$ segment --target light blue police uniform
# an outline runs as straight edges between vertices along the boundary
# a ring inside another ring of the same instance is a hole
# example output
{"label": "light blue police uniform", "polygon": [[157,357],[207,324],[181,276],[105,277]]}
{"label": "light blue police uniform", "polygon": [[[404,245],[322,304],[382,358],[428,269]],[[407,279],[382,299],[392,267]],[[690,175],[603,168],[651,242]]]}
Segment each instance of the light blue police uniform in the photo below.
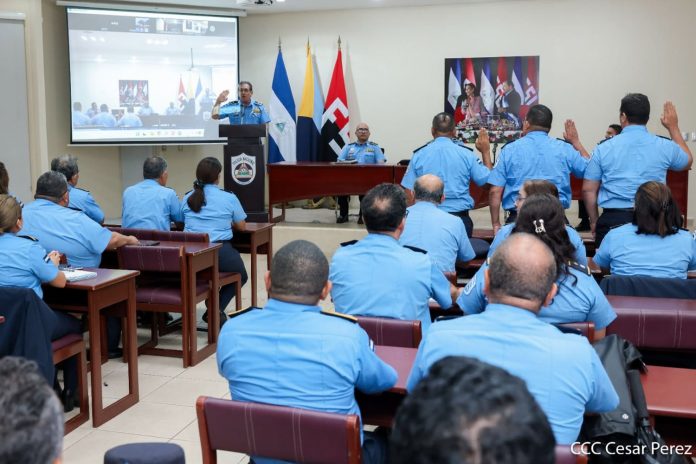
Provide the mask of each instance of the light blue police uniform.
{"label": "light blue police uniform", "polygon": [[68,183],[69,199],[69,207],[78,209],[82,211],[90,218],[101,225],[104,220],[104,214],[102,210],[96,202],[89,191],[75,187]]}
{"label": "light blue police uniform", "polygon": [[503,210],[515,210],[515,199],[526,180],[547,180],[553,183],[559,189],[559,198],[564,208],[568,209],[572,200],[570,182],[570,173],[579,178],[583,177],[588,161],[570,144],[564,141],[550,137],[543,131],[531,131],[521,138],[505,145],[488,179],[488,183],[495,186],[504,187],[502,203]]}
{"label": "light blue police uniform", "polygon": [[592,260],[601,268],[610,269],[611,274],[628,276],[637,275],[656,277],[686,279],[688,270],[696,270],[696,242],[693,235],[687,231],[681,229],[675,234],[662,237],[658,235],[637,234],[637,227],[631,223],[609,230]]}
{"label": "light blue police uniform", "polygon": [[90,118],[86,115],[80,111],[73,110],[72,113],[72,126],[74,127],[78,127],[88,125],[90,124]]}
{"label": "light blue police uniform", "polygon": [[474,202],[469,192],[469,186],[471,179],[479,186],[485,185],[488,180],[490,171],[470,149],[454,141],[450,138],[442,136],[435,139],[423,147],[415,151],[401,183],[404,188],[413,190],[416,179],[425,174],[433,174],[439,177],[444,183],[445,200],[438,206],[445,212],[461,212],[471,210],[474,206]]}
{"label": "light blue police uniform", "polygon": [[198,213],[191,210],[187,201],[193,191],[188,192],[182,200],[181,209],[185,225],[184,232],[204,232],[209,234],[210,241],[223,241],[233,239],[232,224],[245,220],[247,216],[240,202],[235,194],[225,191],[213,183],[204,185],[205,203]]}
{"label": "light blue police uniform", "polygon": [[[582,239],[573,227],[566,225],[566,229],[570,242],[576,250],[574,258],[576,262],[584,266],[588,265],[586,248]],[[514,222],[501,227],[491,244],[488,253],[488,257],[491,257],[496,249],[510,236],[515,225]]]}
{"label": "light blue police uniform", "polygon": [[666,170],[682,170],[688,163],[688,155],[673,141],[649,133],[644,125],[630,125],[622,129],[621,133],[602,142],[595,148],[583,178],[588,180],[601,182],[598,198],[598,205],[603,208],[625,209],[634,207],[634,198],[639,186],[648,181],[666,182]]}
{"label": "light blue police uniform", "polygon": [[354,395],[355,388],[369,394],[385,391],[395,385],[398,376],[394,369],[377,357],[372,348],[368,335],[353,319],[321,312],[321,307],[297,304],[270,299],[263,309],[250,309],[229,319],[220,332],[217,350],[217,361],[220,374],[228,381],[232,399],[236,400],[271,404],[344,414],[361,414]]}
{"label": "light blue police uniform", "polygon": [[463,222],[457,217],[438,209],[434,203],[426,201],[417,201],[414,205],[408,208],[409,213],[407,217],[404,231],[400,237],[399,242],[403,245],[413,246],[427,251],[430,258],[441,272],[454,272],[456,260],[469,261],[475,257],[475,253],[468,238]]}
{"label": "light blue police uniform", "polygon": [[115,117],[111,114],[107,112],[101,112],[96,115],[90,121],[91,125],[102,126],[110,128],[116,127],[117,123]]}
{"label": "light blue police uniform", "polygon": [[470,356],[502,368],[524,380],[530,392],[535,398],[548,418],[558,444],[567,445],[577,440],[585,412],[608,412],[618,407],[619,399],[596,353],[585,337],[577,335],[561,333],[557,328],[539,319],[533,312],[507,305],[490,304],[484,313],[435,323],[426,338],[421,342],[407,385],[408,390],[412,391],[420,379],[426,376],[431,365],[447,356]]}
{"label": "light blue police uniform", "polygon": [[449,281],[425,253],[405,248],[395,239],[389,235],[371,233],[356,243],[345,246],[336,251],[331,262],[329,279],[332,283],[331,296],[337,312],[348,314],[391,318],[405,320],[420,320],[424,334],[431,323],[428,302],[430,298],[434,298],[442,308],[450,308],[452,304]]}
{"label": "light blue police uniform", "polygon": [[98,267],[101,260],[101,255],[110,241],[112,233],[89,218],[81,211],[61,206],[46,199],[38,199],[23,208],[23,224],[22,233],[37,238],[41,246],[47,250],[56,250],[66,255],[69,265],[77,267]]}
{"label": "light blue police uniform", "polygon": [[229,124],[233,125],[256,124],[261,124],[270,122],[270,118],[265,109],[264,105],[256,100],[252,100],[249,105],[245,106],[239,101],[233,101],[221,106],[219,113],[219,119],[229,118]]}
{"label": "light blue police uniform", "polygon": [[370,141],[364,143],[354,142],[345,145],[338,157],[338,161],[351,161],[356,160],[358,164],[371,164],[384,163],[385,159],[384,155],[379,145]]}
{"label": "light blue police uniform", "polygon": [[118,127],[142,127],[143,125],[142,121],[136,114],[132,113],[126,112],[121,118],[118,122]]}
{"label": "light blue police uniform", "polygon": [[45,249],[32,237],[24,236],[23,232],[18,236],[12,233],[4,233],[0,235],[0,261],[4,270],[0,273],[0,287],[14,287],[31,288],[41,299],[43,296],[41,283],[53,281],[58,276],[58,269],[51,261],[47,259],[48,255]]}
{"label": "light blue police uniform", "polygon": [[181,205],[174,190],[161,185],[154,179],[146,179],[128,188],[123,192],[122,226],[128,228],[152,229],[166,231],[170,231],[170,221],[183,222],[183,217],[181,211]]}
{"label": "light blue police uniform", "polygon": [[[608,326],[617,316],[601,289],[585,266],[575,264],[569,268],[569,275],[562,276],[556,281],[558,292],[549,306],[542,307],[538,315],[539,319],[552,324],[561,323],[590,321],[594,323],[596,330],[601,330]],[[476,314],[487,310],[488,301],[483,291],[484,283],[484,273],[488,266],[485,262],[462,290],[457,300],[458,305],[465,314]]]}

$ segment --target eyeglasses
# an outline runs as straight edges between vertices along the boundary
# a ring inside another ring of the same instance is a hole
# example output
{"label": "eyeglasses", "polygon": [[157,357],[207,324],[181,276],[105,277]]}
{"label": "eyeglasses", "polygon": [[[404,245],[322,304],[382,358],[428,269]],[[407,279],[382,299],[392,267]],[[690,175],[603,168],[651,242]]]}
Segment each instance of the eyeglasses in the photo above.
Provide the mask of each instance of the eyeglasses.
{"label": "eyeglasses", "polygon": [[515,198],[514,202],[517,203],[521,203],[525,201],[527,197],[518,194]]}
{"label": "eyeglasses", "polygon": [[356,129],[356,132],[369,132],[369,129],[365,128],[360,128]]}

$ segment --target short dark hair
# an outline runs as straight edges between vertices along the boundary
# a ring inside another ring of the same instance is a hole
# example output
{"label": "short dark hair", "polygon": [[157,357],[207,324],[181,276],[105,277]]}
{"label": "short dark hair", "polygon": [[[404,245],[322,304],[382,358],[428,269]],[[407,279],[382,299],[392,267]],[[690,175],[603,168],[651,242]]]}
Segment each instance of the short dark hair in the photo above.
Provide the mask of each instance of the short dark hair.
{"label": "short dark hair", "polygon": [[294,301],[304,300],[310,304],[316,304],[328,279],[329,271],[329,265],[327,259],[321,250],[314,244],[305,240],[295,240],[287,244],[274,253],[270,272],[271,280],[271,287],[270,292],[272,297],[283,300],[285,297]]}
{"label": "short dark hair", "polygon": [[47,171],[38,178],[36,187],[35,198],[44,198],[54,202],[58,202],[68,190],[68,185],[66,177],[61,172],[53,171]]}
{"label": "short dark hair", "polygon": [[251,92],[253,92],[253,86],[251,82],[247,81],[240,81],[238,85],[238,88],[245,84],[249,86]]}
{"label": "short dark hair", "polygon": [[[552,251],[539,238],[532,234],[520,232],[513,234],[497,248],[490,259],[489,270],[489,300],[496,300],[502,297],[514,297],[539,303],[543,303],[554,283],[557,273],[555,260]],[[538,255],[538,262],[530,261],[524,261],[514,254],[520,250],[526,250],[532,245],[534,240],[541,244],[540,250],[544,250],[545,257]]]}
{"label": "short dark hair", "polygon": [[187,198],[187,203],[191,210],[195,212],[200,212],[205,202],[204,185],[214,183],[222,170],[222,166],[219,160],[214,157],[205,157],[198,163],[196,171],[196,180],[193,185],[194,189],[192,194]]}
{"label": "short dark hair", "polygon": [[557,198],[559,197],[559,192],[557,186],[553,182],[543,179],[532,179],[525,181],[522,188],[523,188],[527,197],[537,194],[548,194],[553,196]]}
{"label": "short dark hair", "polygon": [[0,431],[0,463],[44,464],[51,463],[62,454],[64,423],[63,411],[58,398],[42,376],[35,362],[22,358],[9,356],[0,359]]}
{"label": "short dark hair", "polygon": [[444,193],[444,183],[440,179],[439,187],[433,190],[429,189],[425,184],[419,180],[422,178],[418,178],[414,184],[414,196],[416,201],[426,201],[434,203],[439,204]]}
{"label": "short dark hair", "polygon": [[525,119],[530,125],[544,129],[550,130],[552,125],[553,116],[551,110],[545,105],[538,104],[531,107],[528,112]]}
{"label": "short dark hair", "polygon": [[622,128],[621,125],[617,124],[610,124],[608,127],[612,129],[616,132],[617,135],[621,133],[622,132]]}
{"label": "short dark hair", "polygon": [[78,111],[82,111],[82,106],[80,102],[77,101],[73,103],[73,110]]}
{"label": "short dark hair", "polygon": [[637,233],[640,234],[665,236],[676,234],[682,226],[683,222],[679,209],[673,199],[670,188],[665,184],[655,181],[648,181],[640,186],[637,191],[635,197],[635,205],[632,223],[637,226]]}
{"label": "short dark hair", "polygon": [[79,170],[77,162],[78,158],[74,156],[69,154],[65,154],[54,158],[51,162],[51,170],[59,172],[63,174],[69,182],[75,175],[79,173]]}
{"label": "short dark hair", "polygon": [[109,110],[108,105],[106,104],[101,104],[100,107],[100,112],[108,112]]}
{"label": "short dark hair", "polygon": [[521,379],[504,370],[473,358],[449,356],[434,363],[428,374],[404,400],[397,412],[393,431],[390,438],[390,463],[395,464],[420,464],[443,463],[471,464],[480,463],[513,464],[553,464],[555,460],[555,439],[548,419]]}
{"label": "short dark hair", "polygon": [[438,133],[443,134],[447,134],[454,130],[455,122],[453,116],[446,112],[441,112],[434,116],[432,123],[432,128]]}
{"label": "short dark hair", "polygon": [[159,156],[150,156],[144,161],[143,168],[143,175],[144,179],[158,179],[167,169],[167,163],[165,159]]}
{"label": "short dark hair", "polygon": [[630,93],[621,99],[620,112],[626,115],[627,121],[631,124],[645,125],[648,122],[650,114],[650,105],[648,97],[639,93]]}
{"label": "short dark hair", "polygon": [[405,193],[401,187],[391,183],[382,183],[373,188],[368,191],[361,202],[361,208],[365,224],[368,232],[392,232],[396,230],[405,216],[407,206]]}

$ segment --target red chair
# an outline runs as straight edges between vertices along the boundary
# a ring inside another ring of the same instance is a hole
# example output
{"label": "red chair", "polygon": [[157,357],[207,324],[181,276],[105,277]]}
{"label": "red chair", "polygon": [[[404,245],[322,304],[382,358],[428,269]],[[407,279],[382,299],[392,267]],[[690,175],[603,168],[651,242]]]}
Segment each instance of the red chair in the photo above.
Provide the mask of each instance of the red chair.
{"label": "red chair", "polygon": [[[211,322],[208,326],[208,343],[202,348],[197,350],[196,311],[196,304],[209,299],[212,295],[210,280],[199,280],[188,270],[182,247],[167,247],[125,246],[118,249],[119,266],[123,269],[139,270],[142,274],[137,278],[136,301],[138,310],[154,313],[150,340],[139,347],[139,353],[183,358],[183,367],[194,365],[206,357],[214,353],[216,346],[215,342],[219,328],[217,311],[211,312]],[[181,313],[182,331],[182,350],[158,349],[158,336],[156,313]]]}
{"label": "red chair", "polygon": [[217,450],[236,452],[273,459],[285,460],[300,463],[331,464],[359,464],[361,460],[360,421],[357,415],[346,415],[264,404],[244,402],[206,397],[197,398],[196,406],[201,444],[204,464],[217,464]]}
{"label": "red chair", "polygon": [[358,323],[367,333],[372,340],[376,345],[400,347],[413,348],[418,348],[422,337],[421,321],[417,320],[403,320],[375,317],[357,316]]}
{"label": "red chair", "polygon": [[84,423],[89,419],[89,410],[86,353],[85,343],[81,335],[75,334],[69,334],[61,338],[52,342],[53,358],[53,363],[57,364],[66,360],[72,357],[77,357],[78,380],[79,400],[79,413],[66,422],[64,428],[64,434],[66,435]]}
{"label": "red chair", "polygon": [[560,445],[556,445],[555,450],[555,464],[585,464],[589,461],[587,455],[583,454],[573,454],[570,446]]}

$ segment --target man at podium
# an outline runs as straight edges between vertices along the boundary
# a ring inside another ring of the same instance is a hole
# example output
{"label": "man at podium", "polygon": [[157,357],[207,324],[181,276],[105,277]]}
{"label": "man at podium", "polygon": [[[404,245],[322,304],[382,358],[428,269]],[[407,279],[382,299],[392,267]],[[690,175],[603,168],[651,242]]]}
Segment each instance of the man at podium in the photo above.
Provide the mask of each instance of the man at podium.
{"label": "man at podium", "polygon": [[252,100],[253,92],[253,87],[251,83],[247,81],[240,81],[238,88],[238,100],[221,105],[227,98],[229,94],[229,90],[225,90],[218,96],[212,109],[212,119],[219,120],[229,118],[229,125],[261,124],[268,123],[270,119],[263,104],[255,100]]}

